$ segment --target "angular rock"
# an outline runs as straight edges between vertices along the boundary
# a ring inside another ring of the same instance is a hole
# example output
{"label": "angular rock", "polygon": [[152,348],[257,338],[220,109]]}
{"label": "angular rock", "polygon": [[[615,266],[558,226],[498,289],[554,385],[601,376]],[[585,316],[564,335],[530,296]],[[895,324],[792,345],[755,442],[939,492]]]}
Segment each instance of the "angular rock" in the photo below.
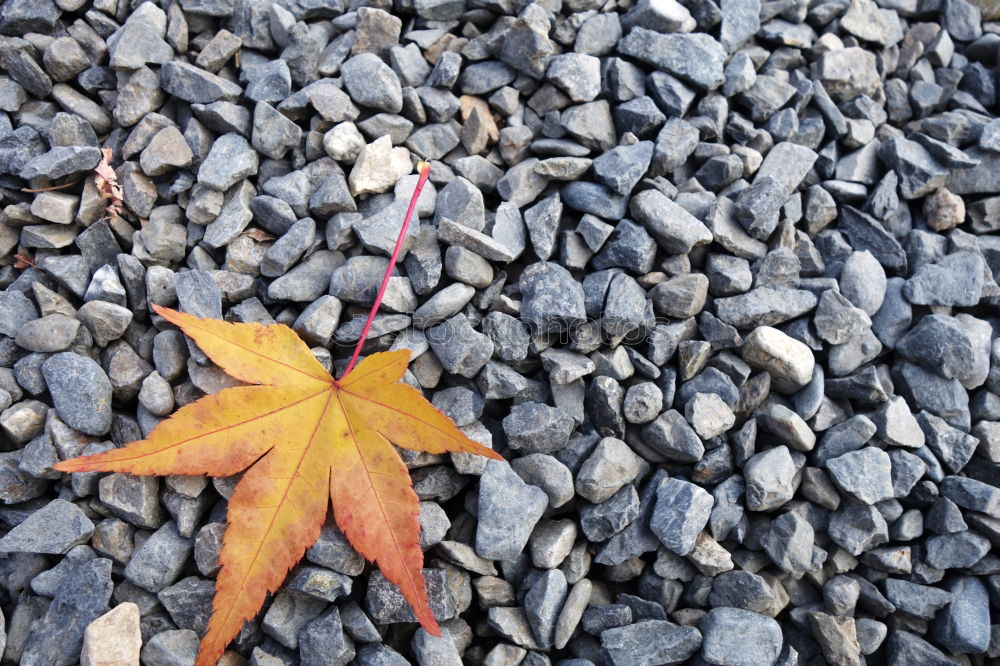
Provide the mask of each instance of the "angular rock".
{"label": "angular rock", "polygon": [[726,56],[725,49],[711,37],[703,33],[683,34],[685,33],[661,34],[642,27],[635,27],[619,44],[620,52],[662,69],[705,90],[712,90],[722,85],[724,80],[723,69]]}
{"label": "angular rock", "polygon": [[703,489],[691,483],[677,479],[669,479],[660,484],[657,493],[657,500],[650,522],[650,527],[667,549],[681,556],[688,555],[694,547],[696,538],[708,521],[714,501],[711,495]]}

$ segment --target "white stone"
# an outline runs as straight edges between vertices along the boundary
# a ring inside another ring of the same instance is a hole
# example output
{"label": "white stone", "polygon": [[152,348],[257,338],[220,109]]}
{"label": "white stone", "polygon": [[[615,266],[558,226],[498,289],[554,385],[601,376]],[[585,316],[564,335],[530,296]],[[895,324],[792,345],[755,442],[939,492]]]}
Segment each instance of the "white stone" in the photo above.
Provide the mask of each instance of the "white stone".
{"label": "white stone", "polygon": [[365,139],[353,122],[342,122],[325,133],[323,140],[323,146],[328,155],[338,161],[353,163],[365,145]]}
{"label": "white stone", "polygon": [[811,350],[803,343],[772,327],[762,326],[756,329],[746,338],[742,352],[744,360],[757,367],[770,373],[780,390],[797,390],[810,382],[815,364],[815,359]]}
{"label": "white stone", "polygon": [[390,136],[384,135],[362,149],[358,155],[348,180],[352,195],[375,194],[385,192],[392,188],[398,180],[412,171],[409,149],[403,148],[392,148]]}
{"label": "white stone", "polygon": [[707,533],[703,531],[697,536],[694,547],[687,557],[703,575],[713,577],[727,571],[731,571],[735,565],[729,552]]}

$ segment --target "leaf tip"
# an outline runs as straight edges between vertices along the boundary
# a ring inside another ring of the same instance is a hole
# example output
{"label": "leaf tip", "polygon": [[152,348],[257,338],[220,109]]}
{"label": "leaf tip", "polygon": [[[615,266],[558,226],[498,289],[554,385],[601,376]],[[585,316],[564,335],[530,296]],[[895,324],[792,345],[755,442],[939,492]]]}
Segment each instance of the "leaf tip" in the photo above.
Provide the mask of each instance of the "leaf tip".
{"label": "leaf tip", "polygon": [[506,460],[504,457],[494,450],[484,447],[488,453],[486,452],[480,453],[485,457],[496,460],[502,462]]}
{"label": "leaf tip", "polygon": [[177,314],[177,311],[154,303],[152,303],[151,307],[155,314],[168,319],[173,315]]}
{"label": "leaf tip", "polygon": [[90,456],[82,456],[60,461],[52,465],[52,469],[59,472],[68,473],[76,473],[96,471],[109,471],[100,468],[100,465],[93,460],[99,454],[95,454]]}
{"label": "leaf tip", "polygon": [[60,472],[69,473],[96,471],[102,471],[97,469],[98,466],[93,459],[100,454],[92,454],[94,455],[76,457],[60,461],[52,465],[52,469]]}
{"label": "leaf tip", "polygon": [[215,666],[222,657],[225,651],[224,648],[221,648],[214,644],[206,645],[207,638],[202,640],[197,657],[195,662],[195,666]]}
{"label": "leaf tip", "polygon": [[424,627],[427,632],[437,638],[441,638],[442,634],[440,626],[435,623],[433,627],[429,628],[428,627]]}
{"label": "leaf tip", "polygon": [[442,635],[441,629],[429,606],[424,606],[418,615],[418,621],[423,629],[433,636],[440,638]]}

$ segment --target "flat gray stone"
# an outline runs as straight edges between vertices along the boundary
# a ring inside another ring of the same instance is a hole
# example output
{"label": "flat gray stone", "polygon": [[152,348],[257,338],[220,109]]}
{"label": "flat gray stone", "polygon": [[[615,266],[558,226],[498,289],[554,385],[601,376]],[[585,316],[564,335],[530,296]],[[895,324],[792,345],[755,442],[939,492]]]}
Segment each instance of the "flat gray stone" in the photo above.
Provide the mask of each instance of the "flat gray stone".
{"label": "flat gray stone", "polygon": [[58,555],[66,553],[73,547],[87,542],[94,531],[94,524],[78,506],[61,499],[55,499],[33,513],[0,539],[0,552],[40,553]]}
{"label": "flat gray stone", "polygon": [[783,644],[782,633],[777,621],[764,615],[737,608],[720,607],[710,610],[699,626],[703,635],[702,644],[702,655],[707,662],[721,666],[756,666],[760,664],[773,664],[777,660]]}
{"label": "flat gray stone", "polygon": [[664,620],[645,620],[622,627],[607,629],[600,634],[601,646],[614,666],[648,666],[684,663],[697,652],[702,642],[701,634],[695,627],[683,627]]}

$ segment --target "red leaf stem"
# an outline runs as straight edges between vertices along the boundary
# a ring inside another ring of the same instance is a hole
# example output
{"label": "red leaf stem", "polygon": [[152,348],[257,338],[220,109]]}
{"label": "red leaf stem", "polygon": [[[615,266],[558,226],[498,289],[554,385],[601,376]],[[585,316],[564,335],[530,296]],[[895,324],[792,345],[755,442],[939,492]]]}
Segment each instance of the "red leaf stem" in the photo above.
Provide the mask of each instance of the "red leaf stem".
{"label": "red leaf stem", "polygon": [[417,165],[420,170],[418,181],[414,190],[388,265],[380,287],[349,363],[339,381],[343,381],[355,366],[375,316],[382,301],[397,260],[404,239],[422,189],[429,176],[430,164],[426,162],[421,162]]}

